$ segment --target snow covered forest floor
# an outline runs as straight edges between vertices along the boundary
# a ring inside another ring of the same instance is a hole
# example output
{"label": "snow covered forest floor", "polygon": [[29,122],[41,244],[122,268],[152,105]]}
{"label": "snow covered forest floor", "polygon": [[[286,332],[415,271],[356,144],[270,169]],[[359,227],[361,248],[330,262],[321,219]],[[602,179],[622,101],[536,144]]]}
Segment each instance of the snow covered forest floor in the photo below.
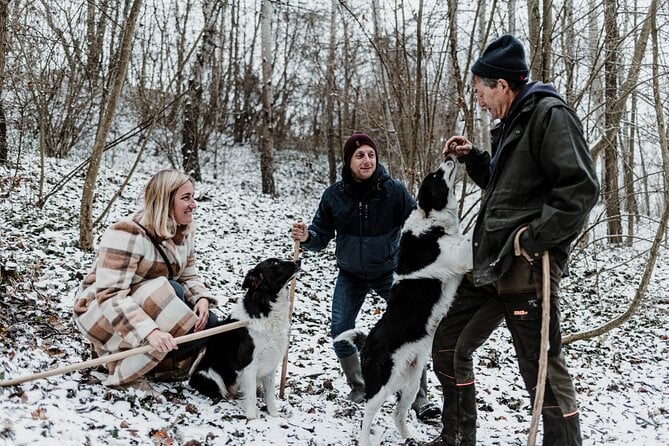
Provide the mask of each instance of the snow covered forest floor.
{"label": "snow covered forest floor", "polygon": [[[281,417],[271,418],[263,411],[259,419],[249,422],[243,416],[239,401],[214,403],[194,392],[186,383],[154,385],[163,397],[155,398],[133,389],[115,389],[102,386],[95,372],[86,370],[0,389],[0,445],[355,445],[364,407],[346,401],[346,384],[338,368],[329,337],[330,298],[335,276],[333,243],[325,252],[303,254],[303,271],[297,282],[285,401],[280,401]],[[0,282],[0,379],[9,379],[79,362],[89,358],[87,345],[70,318],[74,291],[94,256],[77,248],[78,220],[83,174],[78,174],[40,210],[33,205],[38,198],[39,174],[37,163],[25,158],[18,170],[0,167],[0,262],[17,264],[17,274]],[[266,256],[292,257],[293,245],[288,233],[291,222],[299,218],[309,221],[327,184],[326,157],[281,150],[275,156],[278,198],[260,195],[259,161],[255,152],[245,147],[227,147],[217,169],[204,168],[205,181],[196,185],[199,264],[202,276],[220,300],[219,310],[224,314],[241,294],[241,281],[246,271]],[[598,338],[565,346],[565,351],[580,397],[582,428],[585,445],[669,445],[669,262],[665,245],[643,305],[630,322]],[[563,328],[567,335],[603,323],[624,312],[635,293],[648,253],[649,243],[640,238],[632,248],[595,245],[575,252],[569,275],[563,282]],[[501,326],[477,354],[478,440],[481,445],[526,445],[531,409],[516,366],[509,334]],[[135,154],[106,154],[100,174],[95,216],[123,182]],[[133,211],[141,188],[153,172],[170,166],[164,158],[145,159],[121,198],[115,203],[103,227]],[[392,403],[388,402],[374,423],[374,441],[384,445],[403,444],[391,420]],[[51,159],[46,167],[45,193],[77,163]],[[373,295],[365,304],[357,325],[370,328],[384,308],[383,300]],[[409,419],[418,440],[429,440],[439,433],[440,423],[422,424],[411,414]],[[429,372],[430,399],[441,403],[437,379]]]}

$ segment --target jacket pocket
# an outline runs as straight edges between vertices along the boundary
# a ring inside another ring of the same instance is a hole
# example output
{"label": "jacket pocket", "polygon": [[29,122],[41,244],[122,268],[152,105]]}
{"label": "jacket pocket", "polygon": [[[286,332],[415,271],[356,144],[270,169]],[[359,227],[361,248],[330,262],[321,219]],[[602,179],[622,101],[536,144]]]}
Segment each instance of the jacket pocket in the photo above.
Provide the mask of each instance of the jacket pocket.
{"label": "jacket pocket", "polygon": [[512,228],[517,228],[524,224],[527,224],[536,218],[541,214],[541,207],[524,209],[500,208],[491,209],[485,220],[485,227],[487,231],[495,231]]}
{"label": "jacket pocket", "polygon": [[515,340],[516,347],[523,350],[517,352],[518,355],[532,360],[539,358],[540,348],[541,310],[541,303],[538,299],[527,297],[521,300],[503,301],[506,308],[509,328],[512,332]]}

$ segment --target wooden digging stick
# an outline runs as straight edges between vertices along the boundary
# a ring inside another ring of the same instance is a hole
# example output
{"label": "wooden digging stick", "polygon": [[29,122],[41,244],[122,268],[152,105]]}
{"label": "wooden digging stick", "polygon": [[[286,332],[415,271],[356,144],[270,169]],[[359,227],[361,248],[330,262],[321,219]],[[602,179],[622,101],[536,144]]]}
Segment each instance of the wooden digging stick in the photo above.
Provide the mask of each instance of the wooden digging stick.
{"label": "wooden digging stick", "polygon": [[[134,355],[151,352],[155,350],[150,344],[143,346],[100,357],[82,362],[38,373],[0,382],[0,387],[12,386],[26,382],[58,375],[93,367],[113,361],[117,361]],[[178,344],[196,340],[239,328],[248,325],[248,320],[241,320],[182,336],[175,339]]]}
{"label": "wooden digging stick", "polygon": [[[279,395],[279,399],[284,399],[287,369],[289,344],[285,353],[283,359],[281,373]],[[290,287],[289,294],[290,298],[289,313],[289,338],[290,336],[290,327],[292,324],[292,318],[294,303],[294,295],[296,284],[296,277],[293,277]],[[297,260],[299,258],[300,246],[300,241],[295,239],[294,246],[294,253],[293,260]]]}
{"label": "wooden digging stick", "polygon": [[532,413],[532,419],[529,433],[528,446],[535,446],[544,397],[547,372],[547,361],[549,346],[550,293],[551,291],[550,263],[549,252],[545,251],[542,257],[542,296],[541,339],[537,385]]}

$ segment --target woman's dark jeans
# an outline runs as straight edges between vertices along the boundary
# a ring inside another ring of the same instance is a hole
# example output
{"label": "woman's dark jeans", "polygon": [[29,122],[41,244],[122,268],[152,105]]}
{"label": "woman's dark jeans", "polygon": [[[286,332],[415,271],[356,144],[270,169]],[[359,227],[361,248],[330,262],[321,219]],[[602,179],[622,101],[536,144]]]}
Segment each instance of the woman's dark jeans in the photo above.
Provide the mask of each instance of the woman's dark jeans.
{"label": "woman's dark jeans", "polygon": [[[195,354],[199,349],[202,346],[206,343],[208,338],[203,338],[187,342],[179,345],[178,349],[170,351],[165,357],[179,360]],[[181,284],[173,280],[169,280],[170,284],[173,288],[177,296],[191,308],[192,306],[185,298],[185,289]],[[210,309],[207,323],[205,329],[211,328],[216,326],[219,324],[219,320],[215,313],[213,313]]]}

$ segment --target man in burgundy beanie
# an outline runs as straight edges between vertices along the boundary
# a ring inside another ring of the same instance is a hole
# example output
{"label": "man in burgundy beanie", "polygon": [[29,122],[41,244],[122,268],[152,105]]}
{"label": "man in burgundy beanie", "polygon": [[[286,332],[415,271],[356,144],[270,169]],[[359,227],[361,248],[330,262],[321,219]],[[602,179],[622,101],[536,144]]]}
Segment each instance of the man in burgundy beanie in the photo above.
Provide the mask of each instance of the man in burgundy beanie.
{"label": "man in burgundy beanie", "polygon": [[343,156],[344,166],[349,166],[352,157],[354,152],[360,147],[364,145],[369,145],[374,151],[378,161],[378,150],[375,141],[368,135],[361,132],[354,132],[348,139],[345,143],[343,149]]}
{"label": "man in burgundy beanie", "polygon": [[[390,178],[384,166],[378,163],[378,147],[374,139],[365,133],[355,132],[348,138],[343,147],[342,179],[327,188],[323,194],[318,208],[310,226],[300,222],[293,224],[292,239],[301,241],[304,250],[321,251],[334,237],[337,245],[336,255],[339,271],[333,295],[331,333],[333,339],[343,332],[354,328],[356,318],[367,294],[373,290],[384,299],[388,299],[393,280],[393,272],[397,264],[400,234],[404,221],[417,205],[403,184],[397,180]],[[355,402],[362,402],[364,398],[364,385],[358,351],[347,342],[336,342],[333,348],[350,387],[349,399]],[[427,382],[424,370],[420,389],[412,406],[418,418],[423,421],[439,417],[440,411],[439,407],[427,399]]]}

